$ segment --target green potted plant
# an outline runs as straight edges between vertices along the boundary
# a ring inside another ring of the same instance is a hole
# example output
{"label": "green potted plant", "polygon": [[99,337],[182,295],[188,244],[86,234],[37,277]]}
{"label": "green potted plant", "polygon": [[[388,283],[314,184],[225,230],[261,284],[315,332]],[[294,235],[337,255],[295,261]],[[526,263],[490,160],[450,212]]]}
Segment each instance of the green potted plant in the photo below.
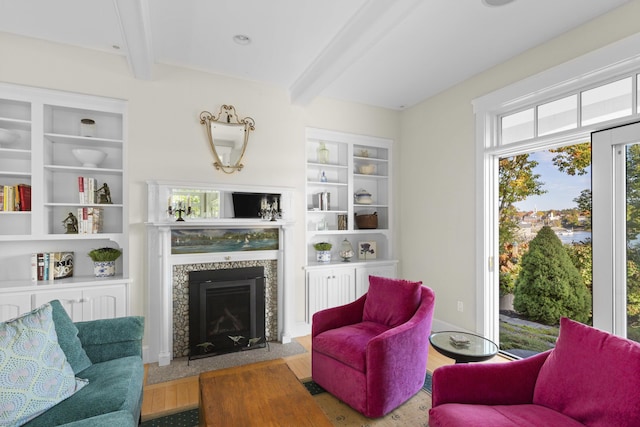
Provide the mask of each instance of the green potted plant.
{"label": "green potted plant", "polygon": [[316,251],[316,258],[318,262],[331,262],[331,252],[332,244],[327,242],[321,242],[313,244]]}
{"label": "green potted plant", "polygon": [[94,272],[96,277],[109,277],[115,275],[115,261],[121,256],[122,252],[119,248],[104,247],[102,248],[94,249],[89,252],[88,255],[94,263]]}

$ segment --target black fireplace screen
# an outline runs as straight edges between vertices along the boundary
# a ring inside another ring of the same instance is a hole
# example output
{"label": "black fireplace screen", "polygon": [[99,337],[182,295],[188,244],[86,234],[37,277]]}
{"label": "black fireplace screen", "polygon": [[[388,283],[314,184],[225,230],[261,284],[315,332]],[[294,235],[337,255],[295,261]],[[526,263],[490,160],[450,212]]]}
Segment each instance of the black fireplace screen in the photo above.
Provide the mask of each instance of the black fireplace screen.
{"label": "black fireplace screen", "polygon": [[190,359],[210,356],[261,347],[265,347],[265,314],[264,271],[263,267],[249,267],[248,268],[196,271],[189,273],[189,333]]}

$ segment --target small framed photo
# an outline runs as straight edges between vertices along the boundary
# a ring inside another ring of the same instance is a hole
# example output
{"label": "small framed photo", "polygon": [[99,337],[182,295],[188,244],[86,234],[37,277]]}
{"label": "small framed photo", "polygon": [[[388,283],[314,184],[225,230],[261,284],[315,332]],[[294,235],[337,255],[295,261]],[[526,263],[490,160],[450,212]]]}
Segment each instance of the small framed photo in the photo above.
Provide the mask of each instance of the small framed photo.
{"label": "small framed photo", "polygon": [[367,260],[376,259],[377,255],[377,247],[375,241],[365,241],[358,243],[358,259]]}

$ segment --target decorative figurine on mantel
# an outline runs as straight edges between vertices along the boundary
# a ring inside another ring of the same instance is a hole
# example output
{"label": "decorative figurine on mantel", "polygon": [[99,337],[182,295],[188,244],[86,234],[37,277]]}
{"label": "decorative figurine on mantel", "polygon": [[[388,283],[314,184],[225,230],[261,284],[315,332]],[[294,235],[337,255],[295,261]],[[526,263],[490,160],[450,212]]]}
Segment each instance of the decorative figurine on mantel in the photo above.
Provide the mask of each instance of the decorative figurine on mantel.
{"label": "decorative figurine on mantel", "polygon": [[74,213],[69,212],[68,216],[62,221],[63,224],[66,229],[65,235],[66,234],[78,234],[78,222],[77,218],[72,214]]}
{"label": "decorative figurine on mantel", "polygon": [[108,183],[104,183],[102,187],[98,188],[95,192],[96,199],[98,204],[112,204],[111,196],[110,194],[110,190],[107,184]]}

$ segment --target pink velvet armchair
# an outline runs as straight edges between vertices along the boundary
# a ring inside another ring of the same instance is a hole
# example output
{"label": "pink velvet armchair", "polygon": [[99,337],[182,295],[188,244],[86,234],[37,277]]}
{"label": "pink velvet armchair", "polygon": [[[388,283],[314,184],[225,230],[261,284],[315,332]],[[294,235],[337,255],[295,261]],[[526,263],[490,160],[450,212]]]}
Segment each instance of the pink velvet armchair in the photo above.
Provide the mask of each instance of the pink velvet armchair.
{"label": "pink velvet armchair", "polygon": [[560,334],[554,349],[525,359],[506,363],[487,364],[449,365],[436,369],[433,376],[432,408],[429,415],[429,426],[434,427],[486,427],[538,426],[568,427],[636,427],[640,426],[640,344],[570,320],[563,317],[560,327]]}
{"label": "pink velvet armchair", "polygon": [[352,303],[318,312],[312,317],[312,379],[330,393],[367,417],[373,418],[382,417],[406,401],[420,390],[425,380],[428,350],[435,298],[433,291],[418,282],[370,276],[370,285],[368,293]]}

